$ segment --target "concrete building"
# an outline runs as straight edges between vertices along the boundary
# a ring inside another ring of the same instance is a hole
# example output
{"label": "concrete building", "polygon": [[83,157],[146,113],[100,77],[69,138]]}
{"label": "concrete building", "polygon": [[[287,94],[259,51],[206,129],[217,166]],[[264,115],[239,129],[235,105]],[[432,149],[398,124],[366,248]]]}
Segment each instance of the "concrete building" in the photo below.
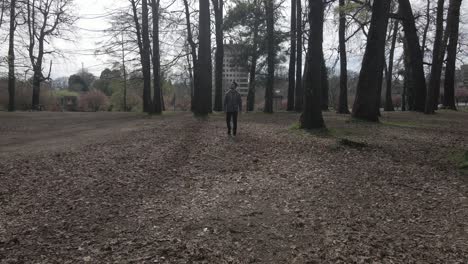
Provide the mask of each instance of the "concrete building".
{"label": "concrete building", "polygon": [[[227,91],[233,81],[237,82],[238,88],[239,93],[243,96],[247,96],[248,92],[249,82],[249,78],[248,65],[246,57],[241,55],[244,48],[242,45],[229,43],[231,44],[224,44],[224,50],[223,73],[223,90]],[[245,60],[241,59],[245,57]]]}

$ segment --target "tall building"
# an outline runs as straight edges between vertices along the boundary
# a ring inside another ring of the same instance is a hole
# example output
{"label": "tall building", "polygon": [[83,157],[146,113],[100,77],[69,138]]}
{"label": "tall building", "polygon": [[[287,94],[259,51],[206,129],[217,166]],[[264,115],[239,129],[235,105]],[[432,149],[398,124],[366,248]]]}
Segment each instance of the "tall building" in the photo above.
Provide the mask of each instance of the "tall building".
{"label": "tall building", "polygon": [[232,42],[229,44],[224,44],[224,50],[223,73],[223,90],[226,91],[228,90],[234,80],[238,85],[238,89],[239,93],[243,96],[247,96],[248,93],[249,81],[248,75],[249,77],[247,58],[246,56],[242,56],[243,46],[238,44],[232,44]]}
{"label": "tall building", "polygon": [[464,65],[462,65],[461,68],[462,81],[465,87],[468,87],[468,64]]}

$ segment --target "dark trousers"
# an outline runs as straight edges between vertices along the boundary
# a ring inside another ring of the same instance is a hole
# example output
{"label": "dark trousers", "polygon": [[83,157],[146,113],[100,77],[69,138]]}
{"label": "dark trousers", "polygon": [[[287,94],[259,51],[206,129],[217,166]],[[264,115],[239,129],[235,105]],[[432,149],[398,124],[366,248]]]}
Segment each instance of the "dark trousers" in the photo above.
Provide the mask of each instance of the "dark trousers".
{"label": "dark trousers", "polygon": [[237,124],[238,112],[227,112],[226,115],[226,120],[228,129],[228,133],[231,133],[231,119],[233,122],[233,133],[236,134],[237,130]]}

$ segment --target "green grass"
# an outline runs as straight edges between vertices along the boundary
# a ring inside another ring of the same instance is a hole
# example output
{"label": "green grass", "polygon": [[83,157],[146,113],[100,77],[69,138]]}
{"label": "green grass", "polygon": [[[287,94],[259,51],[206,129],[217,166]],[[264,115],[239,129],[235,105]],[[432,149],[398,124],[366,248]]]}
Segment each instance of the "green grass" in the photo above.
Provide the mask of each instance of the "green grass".
{"label": "green grass", "polygon": [[415,122],[407,121],[382,121],[380,122],[384,125],[396,127],[410,128],[414,128],[421,127],[421,125]]}

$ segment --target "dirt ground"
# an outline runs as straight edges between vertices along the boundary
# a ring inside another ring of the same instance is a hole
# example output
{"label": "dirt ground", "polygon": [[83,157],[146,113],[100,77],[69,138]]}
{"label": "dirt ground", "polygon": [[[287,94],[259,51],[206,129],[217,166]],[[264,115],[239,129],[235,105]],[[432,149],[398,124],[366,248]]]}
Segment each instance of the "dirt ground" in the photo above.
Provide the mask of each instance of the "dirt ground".
{"label": "dirt ground", "polygon": [[332,113],[325,114],[328,131],[304,132],[294,128],[299,115],[284,113],[269,115],[258,113],[240,115],[240,132],[236,138],[228,138],[222,115],[213,115],[204,120],[194,118],[190,113],[169,113],[159,117],[150,117],[139,114],[107,113],[0,113],[0,263],[333,263],[468,263],[468,174],[458,168],[452,157],[468,149],[468,113],[442,112],[434,116],[411,113],[385,113],[380,124],[360,122]]}

